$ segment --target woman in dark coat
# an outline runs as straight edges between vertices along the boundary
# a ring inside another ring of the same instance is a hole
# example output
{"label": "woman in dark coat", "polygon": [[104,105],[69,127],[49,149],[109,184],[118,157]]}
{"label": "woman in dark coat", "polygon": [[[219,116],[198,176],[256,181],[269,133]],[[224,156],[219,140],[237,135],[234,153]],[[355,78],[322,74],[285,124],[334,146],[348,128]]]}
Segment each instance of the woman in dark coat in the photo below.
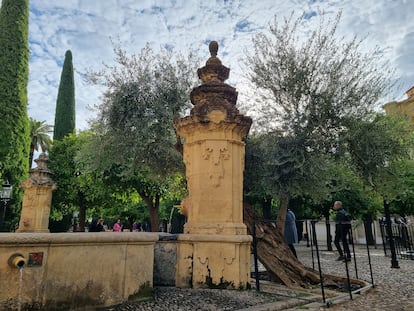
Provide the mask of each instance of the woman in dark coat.
{"label": "woman in dark coat", "polygon": [[284,236],[285,240],[295,257],[297,257],[296,251],[293,244],[298,243],[298,236],[296,224],[296,218],[294,212],[289,209],[288,208],[286,215],[285,223]]}

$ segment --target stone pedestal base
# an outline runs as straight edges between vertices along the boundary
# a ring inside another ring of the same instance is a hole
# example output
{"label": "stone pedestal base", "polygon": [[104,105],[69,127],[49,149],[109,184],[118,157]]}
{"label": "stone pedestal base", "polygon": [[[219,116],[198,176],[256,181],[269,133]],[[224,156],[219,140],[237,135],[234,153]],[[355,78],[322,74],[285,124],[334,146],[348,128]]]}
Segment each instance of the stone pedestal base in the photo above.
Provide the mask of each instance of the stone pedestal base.
{"label": "stone pedestal base", "polygon": [[250,286],[250,248],[252,237],[248,235],[218,235],[196,234],[184,234],[179,236],[179,240],[177,252],[176,286],[183,288],[222,288],[245,289]]}

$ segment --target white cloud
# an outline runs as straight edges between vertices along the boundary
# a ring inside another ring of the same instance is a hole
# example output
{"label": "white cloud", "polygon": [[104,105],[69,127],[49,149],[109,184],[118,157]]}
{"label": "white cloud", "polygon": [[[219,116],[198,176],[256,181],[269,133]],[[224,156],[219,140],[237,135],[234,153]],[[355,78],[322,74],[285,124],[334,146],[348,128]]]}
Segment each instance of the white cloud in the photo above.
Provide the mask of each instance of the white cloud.
{"label": "white cloud", "polygon": [[220,1],[184,0],[69,0],[63,1],[47,0],[31,0],[29,35],[31,55],[29,89],[29,115],[38,120],[46,120],[48,124],[54,124],[54,113],[61,70],[66,50],[71,49],[73,56],[73,63],[76,70],[75,79],[77,129],[84,129],[88,127],[87,120],[94,114],[86,108],[97,102],[102,90],[86,84],[79,74],[89,68],[96,69],[102,68],[102,62],[112,63],[113,57],[110,37],[116,39],[118,36],[130,53],[136,53],[150,41],[155,47],[168,45],[184,53],[190,49],[198,49],[206,61],[209,55],[207,47],[209,40],[216,40],[220,43],[219,54],[223,64],[231,68],[229,83],[237,87],[241,98],[243,95],[239,59],[250,46],[252,36],[261,31],[266,31],[274,16],[282,17],[287,16],[294,10],[298,13],[305,11],[309,17],[307,28],[311,27],[316,19],[312,18],[320,9],[332,17],[342,8],[343,14],[339,32],[349,38],[355,35],[359,37],[367,36],[366,42],[367,46],[381,46],[385,57],[395,66],[400,77],[403,87],[398,96],[414,84],[414,63],[411,51],[414,47],[414,19],[410,16],[414,10],[414,1],[394,0],[364,0],[360,1],[346,0],[260,0],[224,0]]}

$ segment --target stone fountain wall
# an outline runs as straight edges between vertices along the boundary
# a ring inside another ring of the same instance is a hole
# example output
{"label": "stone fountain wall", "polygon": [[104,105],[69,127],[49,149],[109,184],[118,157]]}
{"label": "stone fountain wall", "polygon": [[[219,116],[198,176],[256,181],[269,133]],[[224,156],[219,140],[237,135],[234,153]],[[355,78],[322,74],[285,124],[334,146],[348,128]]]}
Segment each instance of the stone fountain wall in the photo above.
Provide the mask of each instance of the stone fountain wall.
{"label": "stone fountain wall", "polygon": [[158,238],[158,234],[142,233],[117,233],[109,232],[87,233],[49,233],[48,226],[52,194],[56,186],[51,177],[53,173],[47,168],[48,156],[43,152],[36,161],[37,167],[30,171],[30,177],[21,185],[24,190],[24,194],[21,215],[17,233],[1,233],[0,238],[0,310],[67,310],[91,307],[107,306],[118,304],[144,292],[153,286],[154,245]]}
{"label": "stone fountain wall", "polygon": [[[0,310],[67,310],[79,308],[115,305],[143,292],[153,286],[154,245],[158,238],[158,234],[148,233],[126,233],[100,232],[98,233],[60,233],[56,234],[44,233],[5,233],[0,235]],[[21,271],[16,267],[12,267],[9,263],[9,258],[15,254],[20,254],[26,262]]]}

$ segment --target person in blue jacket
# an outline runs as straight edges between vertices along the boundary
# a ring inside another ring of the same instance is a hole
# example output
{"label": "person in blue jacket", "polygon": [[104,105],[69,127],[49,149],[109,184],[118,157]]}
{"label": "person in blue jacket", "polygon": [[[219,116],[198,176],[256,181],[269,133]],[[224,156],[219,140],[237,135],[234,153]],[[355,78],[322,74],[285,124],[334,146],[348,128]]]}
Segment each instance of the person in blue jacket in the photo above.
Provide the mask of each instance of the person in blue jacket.
{"label": "person in blue jacket", "polygon": [[291,250],[294,256],[297,258],[297,254],[295,248],[293,244],[298,243],[298,236],[296,224],[296,219],[295,215],[292,210],[288,209],[286,214],[285,223],[284,234],[284,238],[286,242]]}

